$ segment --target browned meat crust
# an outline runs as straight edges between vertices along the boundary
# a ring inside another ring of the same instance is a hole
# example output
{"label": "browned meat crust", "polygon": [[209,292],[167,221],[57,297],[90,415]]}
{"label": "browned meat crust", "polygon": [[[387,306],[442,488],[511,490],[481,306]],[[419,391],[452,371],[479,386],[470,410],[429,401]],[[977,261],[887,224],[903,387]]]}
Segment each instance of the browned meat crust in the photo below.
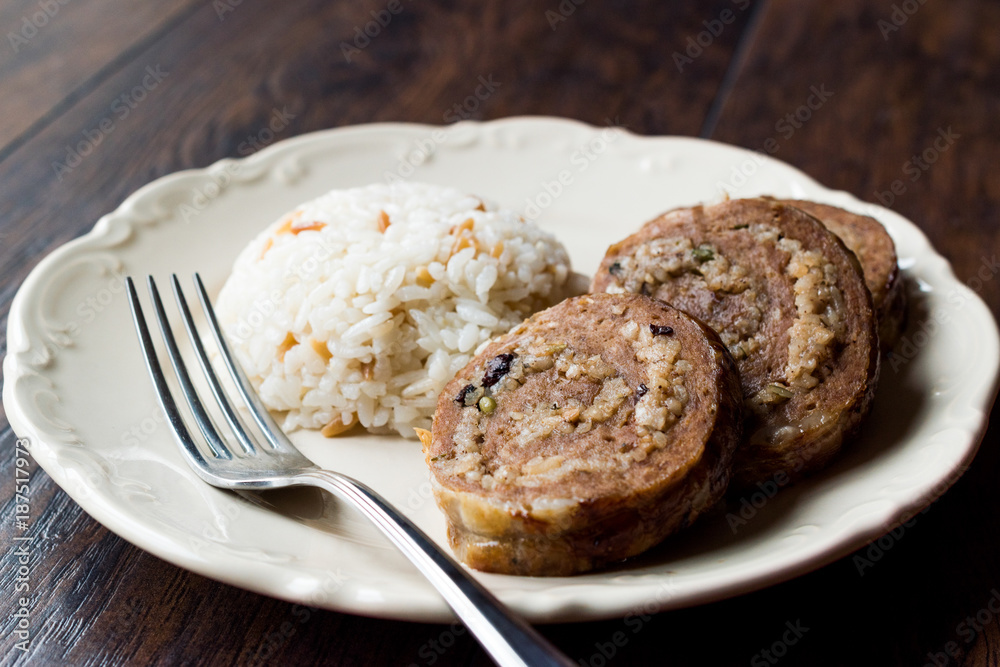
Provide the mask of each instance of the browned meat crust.
{"label": "browned meat crust", "polygon": [[879,371],[876,323],[870,295],[856,257],[817,220],[799,209],[769,199],[749,199],[671,211],[646,224],[640,231],[609,249],[591,286],[594,292],[641,292],[667,302],[699,318],[716,330],[737,361],[748,411],[747,442],[737,451],[733,474],[736,487],[749,485],[783,472],[795,478],[826,466],[869,410]]}
{"label": "browned meat crust", "polygon": [[885,352],[891,350],[898,340],[905,322],[906,308],[905,291],[900,277],[894,243],[882,224],[873,218],[825,204],[803,200],[783,200],[785,204],[797,207],[820,220],[831,231],[836,234],[857,257],[862,267],[866,283],[872,295],[879,326],[880,347]]}
{"label": "browned meat crust", "polygon": [[720,498],[726,488],[732,455],[741,437],[742,396],[734,363],[714,332],[681,312],[645,296],[596,294],[573,298],[536,315],[491,344],[448,384],[437,405],[431,440],[424,448],[438,503],[447,517],[450,541],[459,558],[477,570],[524,575],[566,575],[581,572],[640,553],[686,525]]}

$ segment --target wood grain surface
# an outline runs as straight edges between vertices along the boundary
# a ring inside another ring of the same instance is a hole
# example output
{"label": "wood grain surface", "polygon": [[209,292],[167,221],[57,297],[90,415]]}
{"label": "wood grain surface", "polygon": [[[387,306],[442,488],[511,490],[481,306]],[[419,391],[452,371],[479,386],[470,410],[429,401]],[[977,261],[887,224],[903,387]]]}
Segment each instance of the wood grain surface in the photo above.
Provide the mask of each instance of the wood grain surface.
{"label": "wood grain surface", "polygon": [[[219,0],[213,3],[0,0],[0,293],[0,349],[5,351],[7,314],[18,286],[45,253],[88,230],[130,193],[158,176],[253,151],[249,143],[276,113],[286,119],[277,140],[318,129],[375,121],[451,122],[482,75],[500,83],[468,116],[483,119],[525,114],[563,116],[601,125],[611,118],[638,133],[700,136],[755,149],[777,141],[777,156],[829,186],[890,207],[916,222],[967,283],[988,267],[978,292],[1000,314],[1000,278],[992,268],[1000,251],[1000,183],[994,165],[1000,142],[1000,5],[991,1],[732,0],[674,3],[584,0],[458,2],[401,0],[402,9],[366,47],[346,55],[342,47],[386,2]],[[489,665],[489,660],[462,628],[378,620],[309,610],[221,584],[176,568],[130,545],[91,519],[32,462],[30,472],[30,648],[16,649],[16,617],[15,436],[0,411],[0,591],[0,660],[2,664],[139,665],[165,664]],[[994,497],[1000,432],[995,418],[977,458],[962,480],[901,535],[862,576],[851,557],[784,584],[720,603],[626,620],[544,626],[541,631],[581,665],[1000,665],[1000,616],[983,614],[1000,584],[1000,505]],[[39,11],[47,17],[24,44],[16,38]],[[951,139],[929,164],[919,158],[943,135]],[[74,147],[99,136],[85,158],[72,159]],[[799,627],[797,642],[777,648],[790,628]]]}

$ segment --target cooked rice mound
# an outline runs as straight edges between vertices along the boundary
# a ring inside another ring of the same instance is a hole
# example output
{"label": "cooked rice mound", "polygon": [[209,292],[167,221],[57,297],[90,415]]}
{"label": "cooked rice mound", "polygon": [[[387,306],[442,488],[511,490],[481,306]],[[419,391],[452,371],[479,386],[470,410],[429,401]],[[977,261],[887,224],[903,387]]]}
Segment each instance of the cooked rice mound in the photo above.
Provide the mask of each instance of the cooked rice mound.
{"label": "cooked rice mound", "polygon": [[508,331],[528,316],[565,298],[571,263],[561,243],[519,215],[452,188],[401,182],[331,192],[299,207],[271,225],[243,250],[218,298],[217,313],[235,353],[267,407],[285,414],[282,427],[322,429],[325,435],[338,435],[358,422],[371,431],[413,437],[413,427],[429,428],[439,392],[492,336]]}

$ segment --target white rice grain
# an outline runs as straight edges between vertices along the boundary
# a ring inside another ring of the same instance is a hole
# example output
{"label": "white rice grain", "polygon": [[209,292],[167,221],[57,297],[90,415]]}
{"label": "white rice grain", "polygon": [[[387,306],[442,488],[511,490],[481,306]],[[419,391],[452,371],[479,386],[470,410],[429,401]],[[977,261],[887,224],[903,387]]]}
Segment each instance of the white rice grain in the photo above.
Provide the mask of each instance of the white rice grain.
{"label": "white rice grain", "polygon": [[[270,226],[244,249],[218,299],[217,311],[236,354],[265,404],[283,415],[283,428],[321,428],[332,420],[357,420],[372,432],[396,432],[412,438],[414,427],[429,428],[437,397],[444,386],[490,338],[521,322],[525,315],[554,304],[566,296],[571,264],[560,242],[517,215],[454,189],[415,183],[396,183],[334,191],[299,207]],[[379,231],[385,215],[390,226]]]}

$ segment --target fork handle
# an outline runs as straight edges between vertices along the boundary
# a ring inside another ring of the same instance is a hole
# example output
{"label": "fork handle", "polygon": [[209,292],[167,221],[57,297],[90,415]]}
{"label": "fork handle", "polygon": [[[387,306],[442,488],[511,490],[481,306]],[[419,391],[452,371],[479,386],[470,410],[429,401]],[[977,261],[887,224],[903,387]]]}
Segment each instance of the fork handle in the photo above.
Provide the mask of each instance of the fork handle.
{"label": "fork handle", "polygon": [[297,474],[295,479],[301,483],[316,486],[350,502],[364,513],[403,553],[431,583],[490,656],[502,667],[541,667],[554,666],[569,667],[575,664],[523,620],[516,616],[435,543],[419,528],[372,489],[359,481],[332,471],[316,469]]}

